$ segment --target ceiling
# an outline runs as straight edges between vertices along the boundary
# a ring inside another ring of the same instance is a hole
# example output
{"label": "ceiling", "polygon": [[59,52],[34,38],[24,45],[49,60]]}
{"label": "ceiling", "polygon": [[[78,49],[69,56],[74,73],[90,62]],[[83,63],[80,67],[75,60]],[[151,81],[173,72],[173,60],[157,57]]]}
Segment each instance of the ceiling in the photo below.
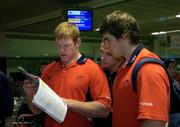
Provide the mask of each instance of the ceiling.
{"label": "ceiling", "polygon": [[[142,34],[150,34],[151,32],[162,31],[170,31],[180,29],[180,18],[175,18],[175,14],[180,14],[180,0],[12,0],[0,0],[0,31],[8,33],[17,33],[40,34],[48,34],[52,35],[55,27],[61,21],[65,20],[64,15],[65,17],[64,11],[68,8],[89,8],[93,10],[93,16],[94,23],[93,25],[94,29],[98,28],[102,20],[106,14],[110,13],[115,10],[119,9],[120,10],[127,11],[131,14],[135,16],[139,22]],[[86,32],[82,34],[89,35],[93,34],[93,32]],[[94,34],[95,36],[98,34]]]}
{"label": "ceiling", "polygon": [[[87,8],[93,10],[93,32],[82,32],[81,35],[85,38],[91,40],[88,42],[93,42],[93,39],[100,39],[98,32],[94,29],[98,28],[101,22],[105,16],[115,10],[119,10],[126,11],[135,16],[139,23],[141,30],[142,36],[149,36],[153,32],[167,31],[171,32],[180,29],[180,18],[176,18],[175,15],[180,14],[180,0],[0,0],[0,32],[5,33],[7,38],[13,38],[17,39],[13,41],[8,39],[9,44],[6,44],[6,54],[8,57],[21,56],[27,57],[27,56],[31,57],[38,56],[42,56],[42,53],[49,54],[53,54],[48,56],[53,56],[57,53],[51,51],[55,49],[51,44],[48,48],[49,41],[53,39],[53,33],[56,26],[61,22],[65,20],[65,11],[70,8]],[[30,43],[28,40],[21,42],[17,40],[20,39],[26,39],[37,40],[37,37],[40,37],[39,40],[48,40],[47,42],[42,44],[41,41],[34,41]],[[2,51],[1,45],[0,41],[0,49]],[[0,55],[3,53],[0,50]],[[25,44],[28,43],[29,47]],[[88,51],[85,48],[84,51]],[[33,53],[31,52],[33,48]],[[12,43],[14,44],[12,47]],[[44,44],[46,45],[44,48]],[[1,35],[0,40],[1,42]]]}

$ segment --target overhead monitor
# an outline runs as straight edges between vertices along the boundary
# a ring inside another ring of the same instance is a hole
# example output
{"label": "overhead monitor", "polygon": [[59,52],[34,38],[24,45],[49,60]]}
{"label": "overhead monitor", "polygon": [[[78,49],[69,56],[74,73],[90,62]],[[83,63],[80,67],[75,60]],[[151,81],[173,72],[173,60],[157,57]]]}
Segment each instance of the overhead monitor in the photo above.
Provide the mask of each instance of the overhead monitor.
{"label": "overhead monitor", "polygon": [[67,10],[67,18],[68,22],[70,22],[74,24],[78,27],[80,31],[92,31],[93,27],[93,15],[91,10],[82,10],[74,9],[76,10],[72,9],[74,10],[69,9],[71,10]]}

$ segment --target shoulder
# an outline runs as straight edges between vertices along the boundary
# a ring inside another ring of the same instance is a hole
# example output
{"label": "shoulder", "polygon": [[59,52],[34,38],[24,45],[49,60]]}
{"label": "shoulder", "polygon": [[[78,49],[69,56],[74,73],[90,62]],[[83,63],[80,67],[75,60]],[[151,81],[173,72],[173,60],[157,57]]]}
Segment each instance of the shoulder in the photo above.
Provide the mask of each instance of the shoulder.
{"label": "shoulder", "polygon": [[101,67],[99,66],[101,65],[99,65],[92,60],[88,58],[86,62],[84,67],[90,71],[93,72],[91,71],[95,72],[99,70],[99,71],[103,71]]}
{"label": "shoulder", "polygon": [[[154,58],[160,60],[160,58],[154,53],[144,48],[138,55],[133,64],[132,68],[133,68],[144,58]],[[140,69],[143,67],[144,69],[144,66],[148,65],[148,68],[150,66],[154,66],[160,68],[158,67],[163,68],[162,66],[152,62],[149,63],[146,63],[142,65]],[[152,69],[153,71],[153,68]]]}
{"label": "shoulder", "polygon": [[3,84],[7,84],[7,80],[8,82],[6,75],[2,72],[0,70],[0,83],[1,87]]}
{"label": "shoulder", "polygon": [[[156,63],[150,62],[151,63],[147,63],[143,65],[142,65],[139,71],[138,75],[142,75],[143,77],[146,76],[150,78],[148,79],[152,79],[152,77],[160,77],[165,79],[168,80],[168,77],[164,68],[162,68],[164,67]],[[140,53],[135,61],[134,66],[138,63],[141,59],[149,57],[147,58],[155,58],[160,60],[160,58],[154,53],[146,49],[143,49],[141,53],[140,51]]]}
{"label": "shoulder", "polygon": [[44,71],[47,71],[52,69],[57,63],[57,61],[53,61],[53,62],[47,65],[44,69]]}
{"label": "shoulder", "polygon": [[145,48],[143,48],[143,50],[138,54],[137,59],[138,61],[143,58],[146,57],[148,57],[160,59],[161,58],[157,57],[159,56]]}
{"label": "shoulder", "polygon": [[0,71],[0,77],[1,79],[5,79],[6,77],[4,73]]}
{"label": "shoulder", "polygon": [[86,65],[93,68],[100,68],[100,66],[92,60],[88,58],[86,62]]}
{"label": "shoulder", "polygon": [[80,68],[77,69],[80,69],[81,67],[81,71],[83,73],[85,73],[90,76],[94,77],[95,76],[96,77],[98,75],[105,75],[101,67],[99,66],[101,65],[99,65],[92,60],[88,58],[85,63],[84,65],[83,63],[82,67],[81,65],[79,66]]}
{"label": "shoulder", "polygon": [[142,65],[142,66],[139,71],[139,73],[141,73],[143,75],[153,76],[154,75],[163,75],[161,76],[165,75],[167,78],[167,75],[165,69],[160,65],[156,63],[149,63]]}
{"label": "shoulder", "polygon": [[46,77],[48,74],[49,76],[49,74],[56,65],[58,62],[57,61],[53,61],[53,62],[49,64],[44,68],[42,73],[41,78]]}

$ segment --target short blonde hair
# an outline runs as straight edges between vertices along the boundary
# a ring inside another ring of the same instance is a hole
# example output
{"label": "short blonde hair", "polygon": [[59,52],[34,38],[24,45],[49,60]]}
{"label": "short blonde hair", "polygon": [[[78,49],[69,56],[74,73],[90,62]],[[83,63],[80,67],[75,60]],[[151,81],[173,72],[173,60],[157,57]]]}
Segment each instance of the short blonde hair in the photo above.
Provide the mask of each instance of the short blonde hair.
{"label": "short blonde hair", "polygon": [[54,33],[55,39],[60,39],[68,37],[72,37],[72,39],[76,42],[79,37],[80,39],[80,32],[77,26],[69,22],[63,22],[59,24],[56,28]]}

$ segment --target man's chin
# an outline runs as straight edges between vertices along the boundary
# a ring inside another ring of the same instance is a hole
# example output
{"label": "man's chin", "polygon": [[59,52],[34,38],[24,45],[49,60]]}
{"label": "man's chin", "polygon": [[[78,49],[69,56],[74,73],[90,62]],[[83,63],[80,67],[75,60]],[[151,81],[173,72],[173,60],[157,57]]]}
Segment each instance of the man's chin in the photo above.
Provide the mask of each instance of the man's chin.
{"label": "man's chin", "polygon": [[67,59],[67,57],[66,56],[62,56],[60,57],[62,61],[66,61]]}
{"label": "man's chin", "polygon": [[68,60],[65,58],[61,57],[61,61],[64,63],[66,63]]}

